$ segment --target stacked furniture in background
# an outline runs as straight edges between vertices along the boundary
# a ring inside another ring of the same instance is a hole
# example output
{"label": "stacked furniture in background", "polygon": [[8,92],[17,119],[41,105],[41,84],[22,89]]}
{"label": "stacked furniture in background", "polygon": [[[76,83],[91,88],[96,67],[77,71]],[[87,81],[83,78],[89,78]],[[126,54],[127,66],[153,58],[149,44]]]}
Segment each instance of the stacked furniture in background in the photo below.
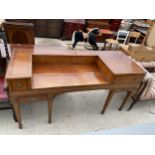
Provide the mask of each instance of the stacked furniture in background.
{"label": "stacked furniture in background", "polygon": [[63,32],[62,39],[67,40],[71,40],[73,32],[76,31],[77,31],[84,28],[85,26],[85,20],[83,19],[65,19],[64,21]]}
{"label": "stacked furniture in background", "polygon": [[145,37],[142,43],[143,44],[134,44],[124,45],[120,45],[121,48],[123,52],[124,52],[128,55],[130,56],[137,61],[141,62],[142,66],[147,68],[148,67],[155,67],[155,65],[153,65],[155,61],[155,34],[154,36],[155,32],[155,24],[153,25],[152,25],[148,31],[148,33]]}
{"label": "stacked furniture in background", "polygon": [[[86,27],[91,28],[95,28],[95,27],[103,29],[107,29],[113,31],[118,31],[121,21],[121,19],[86,19],[88,20],[82,19],[64,19],[66,20],[60,19],[6,19],[6,21],[16,22],[27,23],[33,23],[34,25],[34,33],[35,37],[39,37],[56,38],[60,38],[64,39],[71,40],[73,32],[84,28]],[[107,35],[105,35],[105,38],[110,37]]]}
{"label": "stacked furniture in background", "polygon": [[[89,19],[87,20],[86,21],[86,27],[89,28],[97,28],[104,29],[117,32],[120,26],[122,19]],[[99,36],[95,39],[97,39],[97,42],[104,42],[107,38],[111,38],[113,36],[110,34],[104,34],[104,36]]]}
{"label": "stacked furniture in background", "polygon": [[16,22],[27,23],[33,23],[34,25],[34,33],[35,37],[40,37],[55,38],[60,38],[62,35],[63,28],[63,24],[64,20],[62,19],[7,19],[6,21]]}
{"label": "stacked furniture in background", "polygon": [[87,20],[86,21],[86,26],[90,28],[92,28],[96,27],[102,29],[108,29],[112,31],[118,31],[119,28],[121,23],[122,19],[89,19]]}
{"label": "stacked furniture in background", "polygon": [[128,110],[130,110],[133,106],[138,100],[142,100],[155,99],[155,75],[154,71],[155,65],[155,28],[155,24],[153,24],[148,31],[148,33],[144,39],[142,44],[136,44],[122,45],[120,46],[123,52],[124,52],[137,62],[138,64],[146,69],[146,73],[147,73],[138,90],[134,96],[133,99],[133,101]]}

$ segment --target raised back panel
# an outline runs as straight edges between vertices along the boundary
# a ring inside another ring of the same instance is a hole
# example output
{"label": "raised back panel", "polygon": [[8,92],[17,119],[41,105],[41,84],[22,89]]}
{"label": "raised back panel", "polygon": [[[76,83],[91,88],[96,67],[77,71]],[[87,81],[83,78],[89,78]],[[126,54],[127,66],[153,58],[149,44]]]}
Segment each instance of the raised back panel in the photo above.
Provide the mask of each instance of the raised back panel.
{"label": "raised back panel", "polygon": [[97,56],[61,56],[53,55],[55,56],[43,55],[33,55],[33,64],[37,65],[40,64],[38,65],[45,64],[73,64],[71,65],[76,64],[82,64],[80,65],[87,64],[95,64],[97,59]]}
{"label": "raised back panel", "polygon": [[3,23],[3,24],[7,40],[8,43],[15,44],[32,44],[32,46],[35,42],[34,39],[33,24],[31,23],[26,23],[10,22],[7,22]]}

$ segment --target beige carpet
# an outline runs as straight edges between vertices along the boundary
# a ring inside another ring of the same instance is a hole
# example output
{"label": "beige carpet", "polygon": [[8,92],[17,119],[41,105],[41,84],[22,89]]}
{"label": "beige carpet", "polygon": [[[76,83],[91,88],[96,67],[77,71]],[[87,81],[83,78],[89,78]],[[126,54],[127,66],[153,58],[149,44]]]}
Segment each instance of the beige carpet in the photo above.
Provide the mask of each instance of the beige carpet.
{"label": "beige carpet", "polygon": [[[0,134],[83,134],[89,132],[120,127],[126,127],[131,125],[147,123],[148,122],[155,122],[155,115],[148,112],[149,102],[142,102],[136,105],[132,110],[128,112],[125,110],[121,111],[121,112],[117,110],[125,94],[121,93],[116,94],[113,99],[111,104],[104,115],[101,115],[100,113],[108,91],[102,90],[96,91],[88,91],[82,92],[66,93],[59,95],[54,99],[53,116],[53,124],[47,124],[48,117],[47,112],[47,102],[39,102],[28,104],[24,104],[21,106],[22,110],[23,130],[18,129],[17,123],[15,123],[12,117],[12,114],[10,110],[0,111]],[[154,101],[151,101],[151,108],[155,110],[155,106]]]}
{"label": "beige carpet", "polygon": [[[22,111],[23,130],[18,129],[17,123],[13,121],[11,110],[0,111],[0,134],[10,135],[11,134],[25,134],[23,135],[32,134],[76,134],[82,134],[89,133],[93,131],[122,127],[127,127],[133,125],[147,123],[151,122],[155,122],[155,115],[148,112],[148,107],[151,103],[151,110],[155,112],[155,106],[154,101],[147,101],[141,102],[134,106],[134,108],[129,112],[125,110],[127,107],[121,112],[117,110],[121,102],[124,97],[125,93],[119,93],[115,95],[112,101],[105,114],[101,116],[100,112],[102,108],[108,92],[107,90],[98,90],[94,91],[88,91],[68,93],[61,94],[57,96],[54,100],[53,115],[53,124],[47,124],[48,117],[47,112],[47,102],[38,102],[29,104],[25,104],[21,105]],[[37,43],[40,44],[45,42],[51,45],[60,44],[64,44],[64,42],[59,40],[54,39],[50,39],[44,40],[40,39]]]}

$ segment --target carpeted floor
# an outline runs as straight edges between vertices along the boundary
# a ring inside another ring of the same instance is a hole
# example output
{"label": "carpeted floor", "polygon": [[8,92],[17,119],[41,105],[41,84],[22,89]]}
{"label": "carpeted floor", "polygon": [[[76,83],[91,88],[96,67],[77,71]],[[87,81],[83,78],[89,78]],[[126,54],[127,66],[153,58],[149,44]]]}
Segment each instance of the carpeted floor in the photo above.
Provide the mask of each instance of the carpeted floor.
{"label": "carpeted floor", "polygon": [[[107,90],[97,90],[95,91],[86,91],[80,92],[64,93],[59,95],[55,97],[54,101],[53,114],[53,120],[52,124],[48,124],[47,106],[47,102],[39,102],[28,104],[23,104],[21,107],[23,126],[22,130],[18,129],[17,123],[13,121],[11,110],[0,111],[0,134],[10,135],[11,134],[22,134],[26,135],[28,134],[32,135],[41,134],[55,134],[59,135],[64,134],[83,134],[87,132],[96,132],[102,130],[106,130],[115,128],[126,127],[133,125],[155,122],[155,115],[148,112],[148,107],[150,103],[152,111],[155,111],[155,106],[154,101],[145,101],[141,102],[134,106],[134,108],[129,112],[125,110],[127,107],[122,111],[117,110],[121,102],[124,97],[125,93],[119,93],[115,95],[112,101],[105,114],[101,116],[100,112],[102,108],[108,92]],[[49,44],[64,44],[63,41],[46,39],[46,41],[40,38],[36,42],[36,44],[45,44],[45,42]]]}
{"label": "carpeted floor", "polygon": [[125,110],[121,111],[121,112],[117,110],[120,105],[120,103],[123,98],[125,94],[121,93],[116,94],[113,99],[111,104],[104,115],[101,115],[100,113],[108,91],[102,90],[95,91],[86,91],[82,92],[66,93],[58,95],[54,100],[53,115],[53,123],[48,125],[47,120],[48,117],[47,112],[47,102],[39,102],[28,104],[24,104],[21,106],[22,110],[23,130],[18,129],[17,123],[15,123],[12,117],[12,114],[10,110],[0,111],[0,134],[82,134],[88,132],[95,132],[101,130],[105,130],[115,128],[124,127],[128,127],[132,125],[147,123],[151,122],[155,122],[155,115],[148,112],[148,107],[150,103],[153,111],[153,108],[155,110],[155,105],[153,101],[146,102],[142,102],[138,104],[129,112]]}

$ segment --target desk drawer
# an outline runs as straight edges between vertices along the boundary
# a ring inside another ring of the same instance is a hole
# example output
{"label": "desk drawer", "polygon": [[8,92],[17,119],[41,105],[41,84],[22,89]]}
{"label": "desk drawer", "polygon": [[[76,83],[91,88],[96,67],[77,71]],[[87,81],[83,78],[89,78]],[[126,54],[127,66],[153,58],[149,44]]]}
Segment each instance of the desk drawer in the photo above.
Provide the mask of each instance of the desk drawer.
{"label": "desk drawer", "polygon": [[26,79],[22,79],[18,80],[12,80],[11,83],[13,92],[14,91],[21,91],[28,90],[29,86],[29,81]]}
{"label": "desk drawer", "polygon": [[21,102],[26,103],[38,101],[43,101],[48,100],[48,95],[28,95],[30,96],[25,96],[19,97],[19,100],[18,100],[21,104]]}
{"label": "desk drawer", "polygon": [[143,76],[141,75],[125,75],[123,76],[119,76],[115,78],[114,83],[119,84],[125,84],[130,86],[130,84],[133,85],[134,84],[135,85],[139,85],[143,78]]}

